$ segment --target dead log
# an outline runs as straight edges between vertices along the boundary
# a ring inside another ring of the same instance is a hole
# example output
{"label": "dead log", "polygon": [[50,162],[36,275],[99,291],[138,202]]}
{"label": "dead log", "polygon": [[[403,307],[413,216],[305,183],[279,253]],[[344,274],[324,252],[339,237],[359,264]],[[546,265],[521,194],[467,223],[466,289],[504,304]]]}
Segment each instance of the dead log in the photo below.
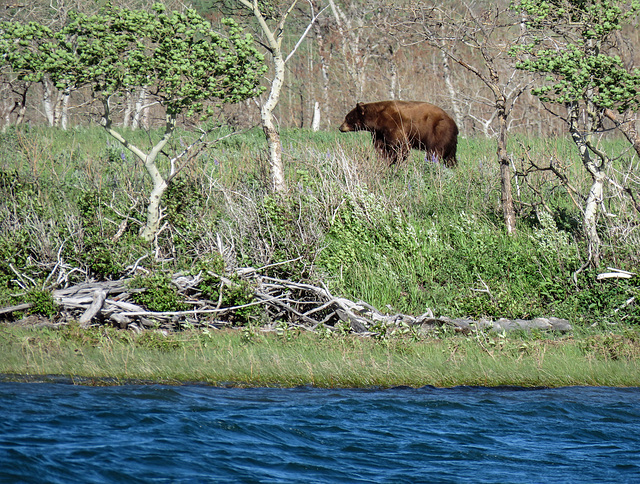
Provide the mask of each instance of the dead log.
{"label": "dead log", "polygon": [[107,291],[102,289],[96,289],[93,294],[93,300],[91,304],[87,310],[83,314],[79,320],[80,327],[85,328],[89,326],[91,321],[102,308],[107,295]]}
{"label": "dead log", "polygon": [[33,303],[25,303],[14,306],[7,307],[0,309],[0,315],[5,314],[10,314],[14,312],[27,310],[33,307]]}
{"label": "dead log", "polygon": [[[83,328],[98,320],[110,323],[124,329],[158,327],[175,330],[185,324],[198,327],[233,327],[233,316],[236,311],[256,306],[262,308],[268,320],[286,323],[289,327],[315,331],[325,328],[334,329],[339,322],[346,323],[352,332],[363,336],[385,334],[391,334],[400,328],[404,333],[408,327],[420,333],[429,332],[446,326],[462,332],[477,331],[545,330],[566,331],[572,329],[568,321],[554,318],[537,318],[531,321],[519,320],[476,321],[460,318],[434,317],[430,310],[419,316],[396,313],[387,315],[364,301],[355,302],[346,298],[334,296],[324,284],[318,286],[308,283],[282,279],[261,275],[259,269],[241,268],[236,271],[237,276],[252,283],[254,300],[246,304],[223,307],[222,295],[214,301],[203,298],[198,286],[202,278],[200,274],[193,275],[177,274],[171,278],[180,298],[193,308],[188,310],[158,312],[149,310],[132,300],[132,294],[145,289],[132,289],[128,278],[115,281],[90,282],[55,290],[52,294],[55,302],[62,307],[61,313],[66,320],[78,320]],[[21,305],[0,309],[0,315],[32,308],[32,304],[26,303]],[[220,289],[237,285],[230,277],[218,276],[221,280]],[[611,272],[625,273],[610,267]]]}

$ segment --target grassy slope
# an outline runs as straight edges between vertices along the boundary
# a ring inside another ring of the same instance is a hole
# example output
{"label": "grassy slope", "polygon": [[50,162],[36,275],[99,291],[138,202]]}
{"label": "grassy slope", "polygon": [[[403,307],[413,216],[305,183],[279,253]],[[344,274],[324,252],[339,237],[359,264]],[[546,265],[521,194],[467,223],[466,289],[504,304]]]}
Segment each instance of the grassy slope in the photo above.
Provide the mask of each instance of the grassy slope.
{"label": "grassy slope", "polygon": [[[595,275],[609,265],[636,272],[639,251],[630,226],[622,225],[633,212],[611,205],[607,209],[619,215],[602,226],[605,255],[600,268],[582,272],[574,284],[571,275],[586,259],[580,229],[580,211],[563,186],[546,171],[514,179],[514,195],[518,200],[518,235],[505,235],[500,212],[500,185],[492,140],[460,139],[460,167],[452,171],[424,160],[418,151],[407,165],[386,168],[373,156],[368,135],[292,130],[281,133],[291,194],[283,199],[267,195],[263,134],[258,129],[224,140],[203,153],[176,178],[165,198],[167,228],[160,235],[157,248],[143,245],[136,237],[148,187],[143,167],[97,128],[78,128],[65,132],[37,127],[5,132],[0,138],[0,214],[0,305],[42,298],[41,289],[88,278],[120,278],[140,257],[145,268],[155,273],[208,268],[219,256],[218,240],[222,240],[227,268],[237,265],[259,267],[288,260],[297,260],[271,270],[281,277],[321,279],[337,294],[369,302],[378,308],[420,315],[430,308],[435,314],[450,316],[527,318],[550,315],[568,318],[574,325],[597,324],[608,330],[637,323],[640,313],[636,304],[626,302],[639,295],[636,279],[596,282]],[[539,140],[511,139],[515,167],[522,171],[528,158],[540,162],[552,158],[564,166],[573,187],[584,192],[588,183],[568,139]],[[179,132],[166,152],[177,151],[193,135]],[[137,132],[134,141],[144,147],[148,134]]]}

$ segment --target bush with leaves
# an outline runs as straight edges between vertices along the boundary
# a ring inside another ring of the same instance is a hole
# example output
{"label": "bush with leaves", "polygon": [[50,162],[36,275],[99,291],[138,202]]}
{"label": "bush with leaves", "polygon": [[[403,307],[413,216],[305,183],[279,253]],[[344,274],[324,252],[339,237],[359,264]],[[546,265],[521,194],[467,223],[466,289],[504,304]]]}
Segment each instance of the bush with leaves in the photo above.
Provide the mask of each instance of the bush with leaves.
{"label": "bush with leaves", "polygon": [[150,311],[160,312],[167,311],[175,311],[184,310],[189,308],[179,299],[176,286],[172,284],[170,275],[159,272],[143,276],[136,276],[130,283],[130,287],[135,290],[132,294],[132,299],[137,303],[145,307]]}
{"label": "bush with leaves", "polygon": [[[160,216],[160,200],[171,179],[177,172],[173,166],[168,174],[162,174],[156,160],[174,133],[179,115],[210,114],[212,106],[204,102],[235,103],[256,96],[262,91],[258,85],[266,69],[262,56],[255,47],[251,35],[243,34],[237,23],[230,18],[220,21],[226,32],[213,31],[210,24],[194,10],[167,12],[163,4],[155,3],[150,11],[116,7],[109,3],[96,14],[90,15],[69,11],[69,22],[56,32],[38,23],[0,22],[0,62],[8,65],[20,80],[38,81],[47,76],[64,92],[90,85],[102,102],[102,125],[109,134],[143,163],[153,184],[147,208],[147,219],[140,235],[147,241],[152,240],[159,230]],[[165,110],[166,124],[163,137],[148,151],[144,151],[112,126],[111,96],[132,92],[140,88],[148,89]],[[188,154],[186,149],[172,161]]]}

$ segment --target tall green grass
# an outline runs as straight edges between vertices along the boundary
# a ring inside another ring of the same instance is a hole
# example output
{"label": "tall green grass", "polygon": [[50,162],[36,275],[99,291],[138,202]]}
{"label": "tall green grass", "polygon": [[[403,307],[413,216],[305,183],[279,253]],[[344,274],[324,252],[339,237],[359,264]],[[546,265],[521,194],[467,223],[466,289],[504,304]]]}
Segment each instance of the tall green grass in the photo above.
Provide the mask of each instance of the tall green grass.
{"label": "tall green grass", "polygon": [[198,382],[258,386],[285,386],[312,385],[322,387],[387,387],[405,385],[416,387],[431,385],[442,387],[461,385],[499,386],[506,385],[557,387],[571,385],[640,386],[639,338],[636,332],[604,339],[594,335],[577,338],[540,339],[524,335],[508,338],[480,333],[474,336],[451,335],[425,340],[398,339],[382,341],[345,336],[324,336],[292,331],[265,334],[255,329],[243,331],[187,332],[167,335],[154,331],[137,334],[106,329],[81,330],[73,326],[54,331],[0,327],[0,373],[5,378],[44,375],[62,375],[86,383],[99,382],[125,383],[129,381],[180,382]]}
{"label": "tall green grass", "polygon": [[[98,128],[75,128],[68,131],[27,127],[7,130],[0,139],[0,306],[19,302],[33,289],[42,290],[91,278],[116,278],[130,273],[137,260],[151,272],[190,271],[222,256],[229,271],[238,266],[271,267],[265,271],[283,277],[325,282],[334,293],[365,301],[384,311],[418,314],[431,310],[436,315],[498,318],[567,317],[573,324],[614,323],[638,323],[638,279],[597,281],[595,275],[610,266],[637,272],[640,242],[636,240],[633,212],[617,206],[616,198],[607,199],[607,209],[617,217],[604,218],[601,230],[606,250],[600,267],[577,272],[587,259],[581,232],[580,197],[563,186],[549,171],[525,173],[531,162],[560,164],[577,193],[585,193],[590,183],[568,139],[511,138],[508,145],[516,172],[512,185],[518,213],[517,235],[505,234],[500,205],[500,182],[493,141],[477,137],[459,140],[459,166],[454,171],[433,163],[416,151],[405,165],[387,167],[375,156],[367,133],[350,134],[283,129],[282,141],[289,193],[282,198],[268,193],[266,148],[262,131],[255,129],[224,139],[206,149],[174,179],[163,200],[166,226],[153,245],[142,244],[137,235],[144,213],[149,185],[143,166]],[[178,152],[197,135],[186,131],[177,133],[166,153]],[[619,140],[612,140],[611,149],[620,153],[613,168],[628,166],[631,157]],[[148,147],[161,133],[132,132],[135,142]],[[161,169],[169,168],[164,158]]]}

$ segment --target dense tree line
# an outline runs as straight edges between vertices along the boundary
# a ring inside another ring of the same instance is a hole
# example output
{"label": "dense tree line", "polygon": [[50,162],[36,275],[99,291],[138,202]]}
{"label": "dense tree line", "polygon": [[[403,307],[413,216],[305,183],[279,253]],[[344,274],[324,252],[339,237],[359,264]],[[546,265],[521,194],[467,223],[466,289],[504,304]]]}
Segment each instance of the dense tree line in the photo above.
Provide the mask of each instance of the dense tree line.
{"label": "dense tree line", "polygon": [[[454,115],[464,137],[479,133],[494,137],[500,130],[493,92],[489,86],[458,61],[475,67],[487,53],[496,59],[495,72],[504,82],[505,93],[513,104],[506,127],[511,131],[543,136],[564,132],[565,124],[550,113],[531,92],[530,80],[521,72],[514,73],[515,61],[506,55],[508,44],[520,37],[519,13],[509,10],[509,2],[450,2],[437,8],[430,2],[392,2],[385,0],[366,2],[343,0],[313,0],[300,3],[292,10],[283,33],[283,50],[290,52],[308,27],[314,15],[320,14],[286,66],[282,94],[274,112],[279,126],[311,128],[315,113],[323,130],[334,128],[356,103],[387,99],[425,100],[441,106]],[[36,82],[17,81],[11,69],[4,65],[0,73],[0,122],[3,126],[27,121],[65,127],[70,124],[87,123],[95,114],[95,101],[87,88],[63,93],[45,77]],[[55,30],[67,22],[69,12],[95,13],[103,2],[86,2],[70,0],[52,2],[40,0],[32,2],[9,2],[1,13],[1,20],[37,21]],[[144,88],[130,93],[113,115],[117,123],[133,127],[163,124],[164,118]],[[215,23],[225,16],[232,16],[264,43],[264,36],[250,14],[238,1],[200,0],[191,2],[201,15]],[[225,108],[227,122],[243,127],[260,123],[260,110],[255,102],[247,101],[241,106]],[[637,58],[633,48],[638,42],[638,33],[633,24],[617,34],[627,63],[635,65]],[[288,2],[261,2],[273,16],[290,6]],[[120,0],[111,3],[132,8],[150,8],[148,2]],[[164,1],[168,9],[183,10],[188,2]],[[487,52],[490,43],[494,51]]]}

